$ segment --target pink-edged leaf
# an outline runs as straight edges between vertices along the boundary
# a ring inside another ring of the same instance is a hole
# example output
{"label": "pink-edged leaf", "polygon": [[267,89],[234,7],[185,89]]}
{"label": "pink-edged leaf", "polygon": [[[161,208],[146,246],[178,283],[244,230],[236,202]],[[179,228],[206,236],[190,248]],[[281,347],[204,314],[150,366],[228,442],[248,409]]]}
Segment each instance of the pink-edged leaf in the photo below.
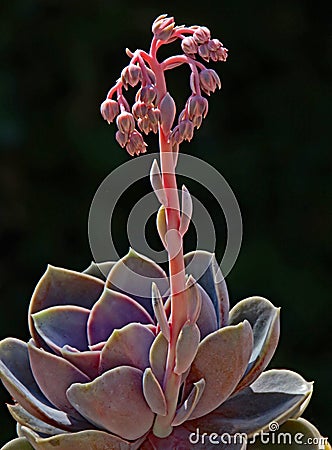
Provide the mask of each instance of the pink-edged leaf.
{"label": "pink-edged leaf", "polygon": [[107,280],[106,287],[126,294],[138,302],[153,316],[153,311],[151,297],[151,291],[152,281],[156,284],[163,298],[169,287],[167,276],[163,270],[153,261],[146,257],[135,252],[134,250],[130,249],[129,253],[116,264],[110,272]]}
{"label": "pink-edged leaf", "polygon": [[151,427],[155,416],[145,401],[142,390],[142,371],[133,367],[125,366],[112,369],[89,383],[83,384],[75,383],[67,390],[67,397],[74,407],[85,417],[93,423],[125,439],[133,440],[142,437]]}
{"label": "pink-edged leaf", "polygon": [[46,398],[61,410],[73,416],[79,416],[77,412],[68,400],[66,396],[66,392],[69,386],[76,382],[84,383],[90,381],[88,377],[65,359],[53,354],[47,352],[42,349],[38,349],[32,342],[29,342],[28,347],[30,361],[32,372],[37,383]]}
{"label": "pink-edged leaf", "polygon": [[150,349],[149,359],[150,361],[150,366],[159,383],[162,385],[165,372],[166,364],[168,349],[168,343],[166,339],[163,334],[159,332],[152,345]]}
{"label": "pink-edged leaf", "polygon": [[210,298],[214,306],[217,318],[218,326],[224,326],[228,323],[229,301],[227,287],[223,276],[217,262],[214,254],[206,251],[199,250],[186,254],[184,257],[186,268],[186,273],[191,274],[203,288]]}
{"label": "pink-edged leaf", "polygon": [[236,326],[230,326],[222,328],[207,336],[200,344],[186,381],[186,391],[191,390],[191,385],[204,377],[206,384],[203,394],[190,418],[192,419],[197,418],[207,414],[215,409],[229,397],[232,393],[245,372],[252,351],[253,339],[252,330],[250,324],[246,321]]}
{"label": "pink-edged leaf", "polygon": [[131,323],[120,329],[115,329],[108,340],[101,353],[100,366],[100,374],[110,369],[123,365],[135,367],[143,371],[149,366],[149,354],[150,348],[155,337],[153,333],[144,325],[137,323]]}
{"label": "pink-edged leaf", "polygon": [[87,375],[91,379],[93,379],[99,375],[99,369],[101,350],[95,350],[85,351],[81,352],[76,349],[72,348],[68,346],[64,346],[61,350],[61,353],[64,358],[75,366],[81,371]]}
{"label": "pink-edged leaf", "polygon": [[143,439],[136,440],[135,442],[129,442],[111,434],[103,431],[95,430],[88,430],[75,433],[68,433],[46,438],[41,437],[36,433],[27,427],[22,427],[22,432],[31,444],[35,450],[53,450],[57,448],[63,450],[137,450],[139,449]]}
{"label": "pink-edged leaf", "polygon": [[276,349],[278,343],[280,332],[280,317],[279,319],[280,310],[267,300],[261,297],[251,297],[237,303],[230,312],[229,321],[229,325],[234,325],[246,319],[248,320],[253,330],[254,343],[253,350],[246,372],[236,389],[238,391],[249,385],[255,381],[267,366],[271,359]]}
{"label": "pink-edged leaf", "polygon": [[69,416],[64,412],[57,409],[49,402],[41,391],[34,378],[30,366],[27,344],[17,339],[8,338],[0,342],[0,377],[5,387],[11,395],[24,409],[37,418],[47,423],[65,430],[77,430],[86,427],[86,421],[79,421]]}
{"label": "pink-edged leaf", "polygon": [[84,350],[88,348],[87,334],[86,331],[87,323],[90,311],[88,309],[77,306],[67,305],[63,305],[61,306],[54,306],[33,314],[31,315],[36,331],[37,329],[38,334],[49,347],[57,353],[61,354],[61,348],[67,345],[78,349],[79,350]]}
{"label": "pink-edged leaf", "polygon": [[218,434],[227,433],[233,434],[238,433],[245,433],[250,436],[261,430],[267,429],[269,424],[273,421],[280,425],[295,414],[301,405],[305,405],[307,399],[312,395],[312,383],[308,383],[297,373],[287,370],[278,370],[274,369],[262,373],[258,379],[250,386],[230,398],[215,410],[209,414],[196,420],[191,420],[186,423],[186,427],[192,431],[199,427],[201,432],[210,433],[218,430]]}
{"label": "pink-edged leaf", "polygon": [[100,298],[92,308],[88,322],[88,335],[89,345],[93,345],[103,341],[107,341],[110,336],[115,329],[119,329],[128,324],[134,322],[145,324],[152,324],[153,322],[150,316],[143,307],[134,300],[127,296],[121,293],[105,288]]}
{"label": "pink-edged leaf", "polygon": [[37,285],[34,292],[30,303],[29,312],[29,326],[31,334],[37,344],[42,346],[43,342],[36,331],[34,325],[31,315],[42,310],[53,306],[64,305],[73,305],[80,306],[84,308],[90,309],[100,296],[105,284],[100,280],[92,276],[69,270],[52,266],[49,265],[45,273]]}
{"label": "pink-edged leaf", "polygon": [[146,401],[152,411],[157,414],[164,416],[167,414],[167,406],[165,397],[161,387],[158,381],[152,372],[151,368],[147,368],[143,375],[143,393]]}
{"label": "pink-edged leaf", "polygon": [[14,405],[7,405],[9,412],[16,422],[24,426],[27,426],[37,432],[40,433],[51,435],[61,434],[65,431],[61,429],[47,423],[35,417],[27,411],[19,404]]}

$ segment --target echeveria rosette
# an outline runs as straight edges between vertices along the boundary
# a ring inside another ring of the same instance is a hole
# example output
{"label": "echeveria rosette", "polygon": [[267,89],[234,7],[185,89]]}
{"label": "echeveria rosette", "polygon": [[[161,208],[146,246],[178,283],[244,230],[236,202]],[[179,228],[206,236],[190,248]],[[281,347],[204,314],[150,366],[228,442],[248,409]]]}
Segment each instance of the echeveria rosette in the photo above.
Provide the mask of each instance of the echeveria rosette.
{"label": "echeveria rosette", "polygon": [[[167,354],[167,339],[160,330],[161,326],[155,318],[150,292],[152,283],[156,284],[164,301],[163,308],[167,317],[170,311],[167,299],[168,279],[164,271],[154,262],[131,250],[123,259],[116,263],[92,264],[83,274],[50,266],[38,284],[32,298],[29,310],[31,339],[28,343],[9,337],[0,343],[1,379],[16,403],[7,407],[18,424],[19,437],[12,442],[10,448],[52,449],[56,444],[62,449],[85,449],[188,448],[189,435],[199,429],[201,433],[231,433],[244,432],[249,435],[267,428],[270,422],[287,423],[301,415],[311,396],[313,386],[296,373],[285,370],[273,370],[262,373],[274,353],[279,338],[279,310],[263,297],[253,297],[240,301],[228,314],[228,297],[227,290],[213,255],[202,251],[193,252],[185,256],[188,275],[198,279],[201,306],[197,320],[198,340],[194,341],[190,329],[179,335],[185,341],[188,332],[195,347],[182,354],[179,343],[178,370],[183,371],[182,397],[172,423],[173,431],[165,440],[154,436],[153,427],[156,416],[165,414],[166,407],[162,383]],[[140,277],[141,283],[134,293],[125,268]],[[195,292],[190,285],[187,292],[194,296]],[[209,448],[205,443],[194,448]],[[201,267],[206,267],[204,273],[199,272]]]}

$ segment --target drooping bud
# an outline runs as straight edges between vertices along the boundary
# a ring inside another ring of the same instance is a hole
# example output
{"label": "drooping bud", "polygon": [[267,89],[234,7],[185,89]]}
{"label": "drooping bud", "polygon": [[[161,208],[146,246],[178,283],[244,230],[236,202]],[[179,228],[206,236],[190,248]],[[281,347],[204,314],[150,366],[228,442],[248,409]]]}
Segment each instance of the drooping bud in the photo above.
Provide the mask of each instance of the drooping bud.
{"label": "drooping bud", "polygon": [[113,122],[113,121],[120,111],[119,105],[117,101],[110,99],[106,99],[101,105],[100,110],[102,117],[109,123]]}
{"label": "drooping bud", "polygon": [[197,117],[201,117],[205,118],[208,112],[208,103],[207,99],[200,95],[194,95],[196,96],[191,96],[188,101],[188,107],[189,119],[192,120]]}
{"label": "drooping bud", "polygon": [[146,104],[147,105],[151,105],[156,97],[157,93],[157,90],[155,86],[150,84],[141,88],[140,92],[139,90],[139,95],[140,101]]}
{"label": "drooping bud", "polygon": [[146,80],[147,84],[153,84],[153,86],[156,82],[156,77],[154,73],[150,68],[146,67],[146,71],[148,78],[148,80]]}
{"label": "drooping bud", "polygon": [[178,339],[176,345],[176,354],[174,372],[179,375],[187,371],[194,359],[196,355],[198,348],[200,340],[200,331],[196,323],[187,322],[180,331]]}
{"label": "drooping bud", "polygon": [[172,17],[167,17],[167,14],[163,14],[158,17],[157,18],[153,23],[152,27],[152,31],[155,36],[155,38],[163,41],[167,41],[171,36],[175,25],[174,18]]}
{"label": "drooping bud", "polygon": [[172,145],[172,146],[179,145],[183,140],[180,134],[179,127],[179,125],[177,125],[172,131],[169,139]]}
{"label": "drooping bud", "polygon": [[197,43],[198,44],[205,44],[210,39],[211,35],[210,31],[207,27],[201,26],[203,27],[198,27],[195,31],[193,35],[193,37]]}
{"label": "drooping bud", "polygon": [[193,208],[192,199],[190,194],[187,188],[183,185],[182,188],[182,208],[180,222],[179,231],[182,236],[186,233],[189,227],[192,215]]}
{"label": "drooping bud", "polygon": [[228,49],[222,46],[216,52],[219,61],[226,61],[228,56]]}
{"label": "drooping bud", "polygon": [[207,44],[203,44],[198,47],[198,53],[201,58],[208,62],[209,62],[210,58],[210,52]]}
{"label": "drooping bud", "polygon": [[187,36],[182,40],[181,45],[183,52],[188,55],[194,55],[197,53],[198,47],[196,40],[191,36]]}
{"label": "drooping bud", "polygon": [[165,311],[161,295],[156,284],[153,281],[152,286],[152,304],[154,313],[157,321],[160,327],[160,329],[163,335],[164,335],[168,342],[170,341],[170,330]]}
{"label": "drooping bud", "polygon": [[128,135],[127,133],[125,134],[121,132],[118,129],[115,136],[117,141],[122,148],[124,148],[126,145],[128,141]]}
{"label": "drooping bud", "polygon": [[126,149],[127,151],[131,156],[138,155],[141,153],[145,153],[147,144],[144,141],[142,135],[138,131],[134,129],[132,133],[130,135],[128,144],[126,145]]}
{"label": "drooping bud", "polygon": [[209,40],[207,44],[209,51],[214,52],[215,52],[220,48],[222,44],[221,43],[218,39],[211,39],[213,40]]}
{"label": "drooping bud", "polygon": [[159,108],[160,110],[161,126],[165,134],[169,133],[173,124],[176,112],[176,106],[174,101],[170,94],[169,95],[168,91],[161,101]]}
{"label": "drooping bud", "polygon": [[219,90],[221,87],[221,83],[219,77],[216,72],[212,69],[203,69],[199,74],[199,76],[201,87],[206,94],[210,96],[210,93],[215,91],[218,86]]}
{"label": "drooping bud", "polygon": [[141,69],[138,65],[130,63],[128,66],[123,69],[121,75],[121,79],[124,85],[128,84],[133,87],[137,85],[137,84],[141,79]]}
{"label": "drooping bud", "polygon": [[139,102],[135,102],[132,108],[132,112],[136,120],[140,118],[142,118],[146,116],[148,111],[148,108],[146,104],[142,102],[138,101]]}
{"label": "drooping bud", "polygon": [[121,133],[128,134],[132,133],[135,127],[135,123],[134,118],[132,114],[126,111],[123,111],[117,118],[117,125]]}
{"label": "drooping bud", "polygon": [[139,129],[147,135],[151,130],[150,123],[148,117],[145,117],[138,119],[137,122]]}
{"label": "drooping bud", "polygon": [[155,193],[160,203],[166,206],[167,202],[167,201],[163,185],[162,178],[159,167],[157,161],[158,160],[154,160],[150,170],[150,182]]}
{"label": "drooping bud", "polygon": [[192,122],[190,120],[186,119],[184,120],[182,120],[179,124],[179,131],[182,141],[185,140],[189,141],[193,138],[194,130],[194,126]]}

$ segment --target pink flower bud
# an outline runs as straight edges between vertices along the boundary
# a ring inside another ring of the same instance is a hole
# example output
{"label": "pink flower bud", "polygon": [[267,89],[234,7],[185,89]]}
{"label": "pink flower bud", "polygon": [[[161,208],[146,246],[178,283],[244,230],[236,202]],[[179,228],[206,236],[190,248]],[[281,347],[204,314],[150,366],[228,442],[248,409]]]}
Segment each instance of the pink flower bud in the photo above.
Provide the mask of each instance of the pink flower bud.
{"label": "pink flower bud", "polygon": [[221,83],[219,77],[216,72],[212,69],[204,69],[200,72],[199,76],[201,87],[206,94],[210,95],[210,93],[215,91],[218,86],[219,90],[221,87]]}
{"label": "pink flower bud", "polygon": [[148,111],[148,108],[146,104],[142,102],[139,101],[135,103],[132,108],[132,112],[136,120],[140,118],[142,118],[146,116]]}
{"label": "pink flower bud", "polygon": [[175,25],[174,19],[173,17],[169,17],[168,18],[166,14],[159,16],[153,23],[152,27],[152,31],[155,36],[156,39],[159,39],[163,41],[167,41],[171,36]]}
{"label": "pink flower bud", "polygon": [[153,85],[148,85],[141,88],[139,95],[140,100],[147,105],[151,105],[156,97],[157,91],[155,86]]}
{"label": "pink flower bud", "polygon": [[193,137],[194,132],[194,128],[193,123],[189,120],[188,119],[181,121],[179,124],[179,133],[182,140],[185,140],[190,141]]}
{"label": "pink flower bud", "polygon": [[194,127],[196,127],[198,129],[200,128],[202,121],[202,116],[195,116],[195,118],[194,116],[192,120]]}
{"label": "pink flower bud", "polygon": [[183,39],[181,43],[181,46],[184,53],[190,55],[194,55],[196,52],[197,54],[198,46],[195,40],[192,36],[188,36]]}
{"label": "pink flower bud", "polygon": [[127,67],[126,67],[122,70],[121,77],[122,82],[126,85],[128,84],[133,87],[141,80],[141,68],[135,64],[130,63]]}
{"label": "pink flower bud", "polygon": [[221,43],[218,39],[211,39],[213,40],[209,40],[207,44],[209,50],[213,52],[215,52],[220,48],[222,44]]}
{"label": "pink flower bud", "polygon": [[126,145],[126,149],[127,151],[131,156],[138,155],[141,153],[145,153],[146,151],[146,146],[147,146],[143,139],[142,135],[135,129],[130,135],[128,144]]}
{"label": "pink flower bud", "polygon": [[138,119],[137,123],[140,130],[146,134],[146,135],[151,131],[150,122],[147,116],[142,118]]}
{"label": "pink flower bud", "polygon": [[210,52],[207,44],[203,44],[198,47],[198,53],[201,58],[208,62],[210,58]]}
{"label": "pink flower bud", "polygon": [[147,84],[155,84],[156,82],[156,78],[154,73],[151,69],[147,67],[146,70],[148,78],[147,81],[146,79]]}
{"label": "pink flower bud", "polygon": [[189,119],[192,120],[196,117],[201,117],[205,118],[207,114],[208,110],[208,103],[207,99],[200,95],[194,95],[196,96],[191,96],[188,101],[188,107]]}
{"label": "pink flower bud", "polygon": [[112,122],[119,113],[120,111],[118,102],[114,100],[110,99],[106,99],[101,105],[100,109],[102,116],[108,123]]}
{"label": "pink flower bud", "polygon": [[125,134],[123,133],[118,130],[115,136],[117,141],[122,148],[124,148],[128,141],[128,134]]}
{"label": "pink flower bud", "polygon": [[179,130],[179,125],[177,125],[172,131],[169,139],[172,145],[172,146],[180,144],[183,140]]}
{"label": "pink flower bud", "polygon": [[131,113],[124,111],[117,118],[117,125],[120,131],[125,134],[129,134],[133,131],[135,127],[135,123],[133,115]]}
{"label": "pink flower bud", "polygon": [[226,61],[226,60],[228,56],[228,51],[225,47],[221,46],[216,52],[217,58],[218,56],[218,61]]}
{"label": "pink flower bud", "polygon": [[193,35],[193,37],[197,43],[198,44],[204,44],[209,40],[211,36],[210,31],[208,28],[203,26],[204,27],[201,27],[197,28]]}
{"label": "pink flower bud", "polygon": [[150,108],[147,114],[150,121],[152,125],[158,125],[158,124],[160,120],[160,110],[157,108]]}

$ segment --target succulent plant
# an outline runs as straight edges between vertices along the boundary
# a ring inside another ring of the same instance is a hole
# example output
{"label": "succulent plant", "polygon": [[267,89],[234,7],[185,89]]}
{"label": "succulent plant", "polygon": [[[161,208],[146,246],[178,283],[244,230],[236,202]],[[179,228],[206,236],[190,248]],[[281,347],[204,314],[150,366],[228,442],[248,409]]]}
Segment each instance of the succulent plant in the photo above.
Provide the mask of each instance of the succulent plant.
{"label": "succulent plant", "polygon": [[[201,95],[201,89],[208,95],[221,85],[218,75],[196,59],[226,61],[227,51],[218,40],[212,39],[206,27],[176,27],[173,19],[162,14],[153,24],[153,38],[150,52],[127,52],[131,60],[100,109],[108,123],[116,119],[119,130],[115,138],[132,156],[146,151],[146,145],[135,124],[145,133],[159,131],[161,171],[155,160],[150,171],[151,184],[161,205],[157,217],[157,228],[169,259],[168,275],[156,262],[132,250],[117,262],[92,263],[83,273],[49,266],[34,291],[29,308],[30,341],[26,343],[14,338],[3,339],[0,344],[0,373],[2,382],[16,402],[7,408],[17,423],[18,437],[2,449],[98,449],[157,449],[218,448],[240,449],[260,448],[265,430],[284,432],[292,436],[302,432],[307,449],[321,448],[321,436],[314,426],[300,418],[312,395],[312,384],[290,370],[265,370],[275,351],[279,337],[279,309],[263,297],[251,297],[237,303],[230,311],[226,283],[213,253],[199,250],[183,255],[183,239],[191,220],[192,202],[188,190],[183,186],[180,209],[175,174],[179,143],[192,138],[194,129],[199,127],[207,112],[207,99]],[[191,67],[191,94],[173,129],[176,110],[174,101],[166,89],[164,71],[185,63]],[[183,53],[159,63],[156,54],[160,46],[180,38]],[[141,84],[132,111],[121,89]],[[286,448],[299,448],[297,441]]]}

